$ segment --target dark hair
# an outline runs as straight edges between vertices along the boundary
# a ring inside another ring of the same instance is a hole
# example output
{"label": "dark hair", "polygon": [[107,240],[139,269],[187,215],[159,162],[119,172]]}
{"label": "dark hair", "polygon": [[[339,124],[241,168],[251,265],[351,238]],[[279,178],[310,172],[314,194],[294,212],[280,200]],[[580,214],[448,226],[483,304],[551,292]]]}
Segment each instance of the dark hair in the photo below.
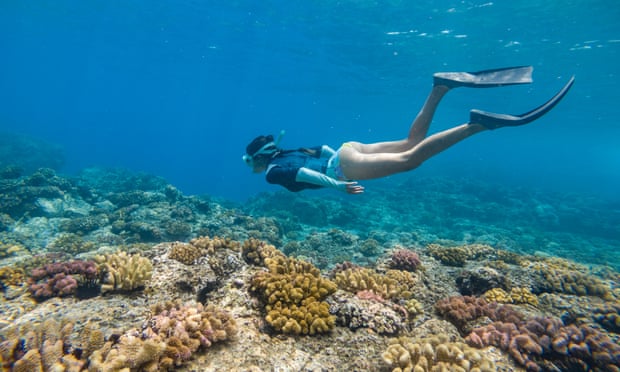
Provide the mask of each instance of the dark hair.
{"label": "dark hair", "polygon": [[246,153],[251,156],[252,156],[260,149],[266,144],[274,141],[274,137],[271,135],[264,136],[262,135],[260,136],[255,138],[251,143],[247,145],[246,149]]}

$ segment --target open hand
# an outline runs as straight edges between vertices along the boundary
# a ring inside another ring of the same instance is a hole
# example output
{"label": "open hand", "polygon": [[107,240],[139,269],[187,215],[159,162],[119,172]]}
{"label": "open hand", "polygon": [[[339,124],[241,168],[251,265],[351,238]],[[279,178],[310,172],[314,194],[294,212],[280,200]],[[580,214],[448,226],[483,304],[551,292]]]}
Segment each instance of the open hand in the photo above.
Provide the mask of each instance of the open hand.
{"label": "open hand", "polygon": [[346,192],[350,194],[360,194],[364,192],[364,187],[358,184],[358,182],[352,181],[350,182],[346,182]]}

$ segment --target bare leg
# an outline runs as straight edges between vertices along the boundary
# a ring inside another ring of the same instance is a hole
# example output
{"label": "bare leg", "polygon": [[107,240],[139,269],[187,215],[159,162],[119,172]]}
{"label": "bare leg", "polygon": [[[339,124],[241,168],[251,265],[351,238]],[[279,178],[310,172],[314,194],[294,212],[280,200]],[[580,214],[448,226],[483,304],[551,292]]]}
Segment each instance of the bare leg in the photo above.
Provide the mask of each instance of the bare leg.
{"label": "bare leg", "polygon": [[363,153],[359,151],[355,145],[342,147],[340,151],[340,165],[346,178],[354,180],[362,180],[379,178],[402,172],[413,170],[430,158],[468,137],[487,129],[478,124],[464,124],[454,128],[443,131],[426,138],[413,147],[405,151],[398,153]]}
{"label": "bare leg", "polygon": [[423,140],[426,136],[428,131],[437,107],[444,95],[449,91],[448,87],[442,85],[438,85],[433,87],[422,108],[411,125],[407,138],[402,140],[364,144],[357,142],[350,142],[359,152],[366,154],[381,153],[400,153],[412,148]]}

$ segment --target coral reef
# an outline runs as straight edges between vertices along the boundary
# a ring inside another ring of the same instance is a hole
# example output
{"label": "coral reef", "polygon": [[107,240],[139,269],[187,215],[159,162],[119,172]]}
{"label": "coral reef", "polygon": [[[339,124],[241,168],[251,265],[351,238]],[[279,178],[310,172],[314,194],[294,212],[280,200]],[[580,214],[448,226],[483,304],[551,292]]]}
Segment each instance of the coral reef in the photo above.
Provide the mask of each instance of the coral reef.
{"label": "coral reef", "polygon": [[572,294],[583,296],[587,295],[598,296],[605,299],[609,299],[613,298],[610,287],[597,277],[584,273],[587,269],[581,266],[567,263],[565,260],[555,259],[544,262],[533,262],[526,267],[531,271],[533,278],[532,289],[533,293],[539,294],[544,292]]}
{"label": "coral reef", "polygon": [[509,305],[501,305],[495,302],[491,303],[482,298],[467,296],[453,296],[448,298],[440,300],[435,304],[435,308],[439,314],[455,325],[460,331],[465,333],[470,323],[475,320],[482,317],[487,317],[492,320],[498,320],[509,322],[519,322],[524,316]]}
{"label": "coral reef", "polygon": [[41,323],[35,324],[28,323],[18,327],[13,327],[7,330],[3,330],[2,338],[3,340],[0,344],[0,364],[5,370],[29,372],[34,371],[80,371],[85,369],[90,353],[103,345],[103,334],[98,330],[87,325],[83,328],[79,338],[75,339],[74,324],[63,318],[59,322],[55,318],[50,318]]}
{"label": "coral reef", "polygon": [[[335,326],[335,317],[329,313],[329,305],[323,300],[336,290],[336,285],[329,280],[322,277],[319,270],[311,264],[300,260],[285,257],[272,252],[273,257],[264,257],[264,264],[268,268],[268,272],[260,272],[252,278],[251,290],[259,295],[265,303],[266,321],[277,331],[285,333],[313,335],[330,331]],[[263,245],[259,251],[248,251],[247,257],[262,257],[269,250],[268,246]]]}
{"label": "coral reef", "polygon": [[150,260],[137,254],[130,255],[123,251],[113,254],[95,256],[94,260],[99,264],[99,268],[101,272],[101,292],[104,293],[114,291],[131,291],[143,287],[147,281],[151,279],[153,268]]}
{"label": "coral reef", "polygon": [[469,260],[474,260],[481,257],[495,254],[496,250],[488,245],[478,244],[471,244],[454,247],[445,247],[438,244],[429,244],[426,249],[429,254],[440,261],[445,265],[461,267]]}
{"label": "coral reef", "polygon": [[415,272],[421,264],[421,261],[417,253],[407,249],[397,249],[392,252],[389,259],[388,263],[391,268],[395,269]]}
{"label": "coral reef", "polygon": [[98,279],[99,270],[94,261],[83,261],[77,260],[72,261],[47,264],[47,265],[33,269],[29,279],[30,284],[29,289],[33,296],[38,299],[43,299],[55,296],[61,297],[75,294],[78,290],[78,287],[94,287]]}
{"label": "coral reef", "polygon": [[182,305],[177,302],[169,302],[152,306],[152,317],[146,320],[140,330],[134,329],[128,331],[113,340],[106,342],[102,348],[94,351],[90,359],[89,371],[111,371],[127,369],[145,371],[171,370],[185,364],[198,350],[208,348],[214,343],[231,339],[237,332],[235,321],[228,313],[212,305],[204,306],[199,303],[189,303]]}
{"label": "coral reef", "polygon": [[354,293],[361,291],[371,291],[385,299],[401,299],[405,300],[410,299],[413,295],[413,289],[417,282],[416,278],[406,271],[394,270],[390,270],[385,274],[380,274],[371,269],[363,268],[352,268],[336,273],[334,280],[338,287],[347,291]]}
{"label": "coral reef", "polygon": [[507,351],[517,362],[529,371],[556,370],[580,370],[605,371],[620,371],[620,346],[609,337],[599,330],[586,325],[571,325],[565,326],[561,320],[549,317],[536,317],[525,321],[515,322],[496,322],[473,330],[465,339],[468,343],[477,347],[495,346]]}
{"label": "coral reef", "polygon": [[537,306],[539,304],[538,297],[529,290],[529,289],[521,287],[515,287],[510,290],[510,294],[501,288],[495,288],[491,289],[484,293],[483,297],[490,302],[507,303],[524,304],[528,304],[533,306]]}
{"label": "coral reef", "polygon": [[606,329],[611,332],[620,334],[620,301],[616,301],[608,303],[605,303],[593,309],[592,314],[594,320]]}
{"label": "coral reef", "polygon": [[27,253],[26,249],[22,246],[18,244],[11,244],[0,242],[0,259],[25,253]]}
{"label": "coral reef", "polygon": [[336,324],[355,330],[361,328],[367,328],[379,334],[392,335],[397,334],[407,329],[407,316],[406,312],[400,311],[388,301],[378,300],[361,296],[354,296],[345,292],[338,292],[328,299],[330,313],[336,316]]}
{"label": "coral reef", "polygon": [[470,296],[473,295],[480,295],[493,288],[508,288],[510,284],[507,278],[497,270],[492,268],[483,266],[470,270],[463,270],[456,279],[456,284],[461,294]]}
{"label": "coral reef", "polygon": [[483,353],[461,342],[450,342],[448,337],[442,335],[437,336],[414,341],[405,337],[394,339],[383,354],[383,358],[393,372],[408,371],[424,372],[437,371],[470,371],[491,372],[496,371],[496,367],[494,363],[490,358],[486,358]]}

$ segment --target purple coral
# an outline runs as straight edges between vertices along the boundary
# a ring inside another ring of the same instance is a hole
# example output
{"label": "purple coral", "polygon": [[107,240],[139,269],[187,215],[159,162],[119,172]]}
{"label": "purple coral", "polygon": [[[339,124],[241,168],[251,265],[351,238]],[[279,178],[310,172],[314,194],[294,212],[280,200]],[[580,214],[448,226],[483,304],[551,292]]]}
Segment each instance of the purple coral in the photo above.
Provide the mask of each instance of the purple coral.
{"label": "purple coral", "polygon": [[394,269],[409,271],[414,272],[421,265],[421,261],[417,253],[407,249],[399,249],[394,251],[393,251],[389,262],[389,266]]}
{"label": "purple coral", "polygon": [[548,317],[536,317],[531,320],[514,323],[496,322],[486,326],[474,329],[465,339],[469,344],[476,347],[495,346],[507,351],[518,363],[526,367],[527,371],[542,371],[550,362],[559,370],[585,369],[596,371],[620,371],[620,346],[604,333],[598,329],[585,325],[565,325],[560,319]]}
{"label": "purple coral", "polygon": [[92,261],[83,261],[78,260],[74,261],[52,263],[33,269],[30,278],[30,290],[34,297],[41,299],[57,296],[65,296],[75,294],[80,285],[87,286],[92,286],[98,277],[98,269],[96,264]]}
{"label": "purple coral", "polygon": [[77,281],[70,275],[67,275],[63,273],[57,273],[51,278],[42,283],[35,283],[30,286],[30,290],[35,298],[46,298],[56,296],[62,297],[74,294],[76,292],[78,285]]}

